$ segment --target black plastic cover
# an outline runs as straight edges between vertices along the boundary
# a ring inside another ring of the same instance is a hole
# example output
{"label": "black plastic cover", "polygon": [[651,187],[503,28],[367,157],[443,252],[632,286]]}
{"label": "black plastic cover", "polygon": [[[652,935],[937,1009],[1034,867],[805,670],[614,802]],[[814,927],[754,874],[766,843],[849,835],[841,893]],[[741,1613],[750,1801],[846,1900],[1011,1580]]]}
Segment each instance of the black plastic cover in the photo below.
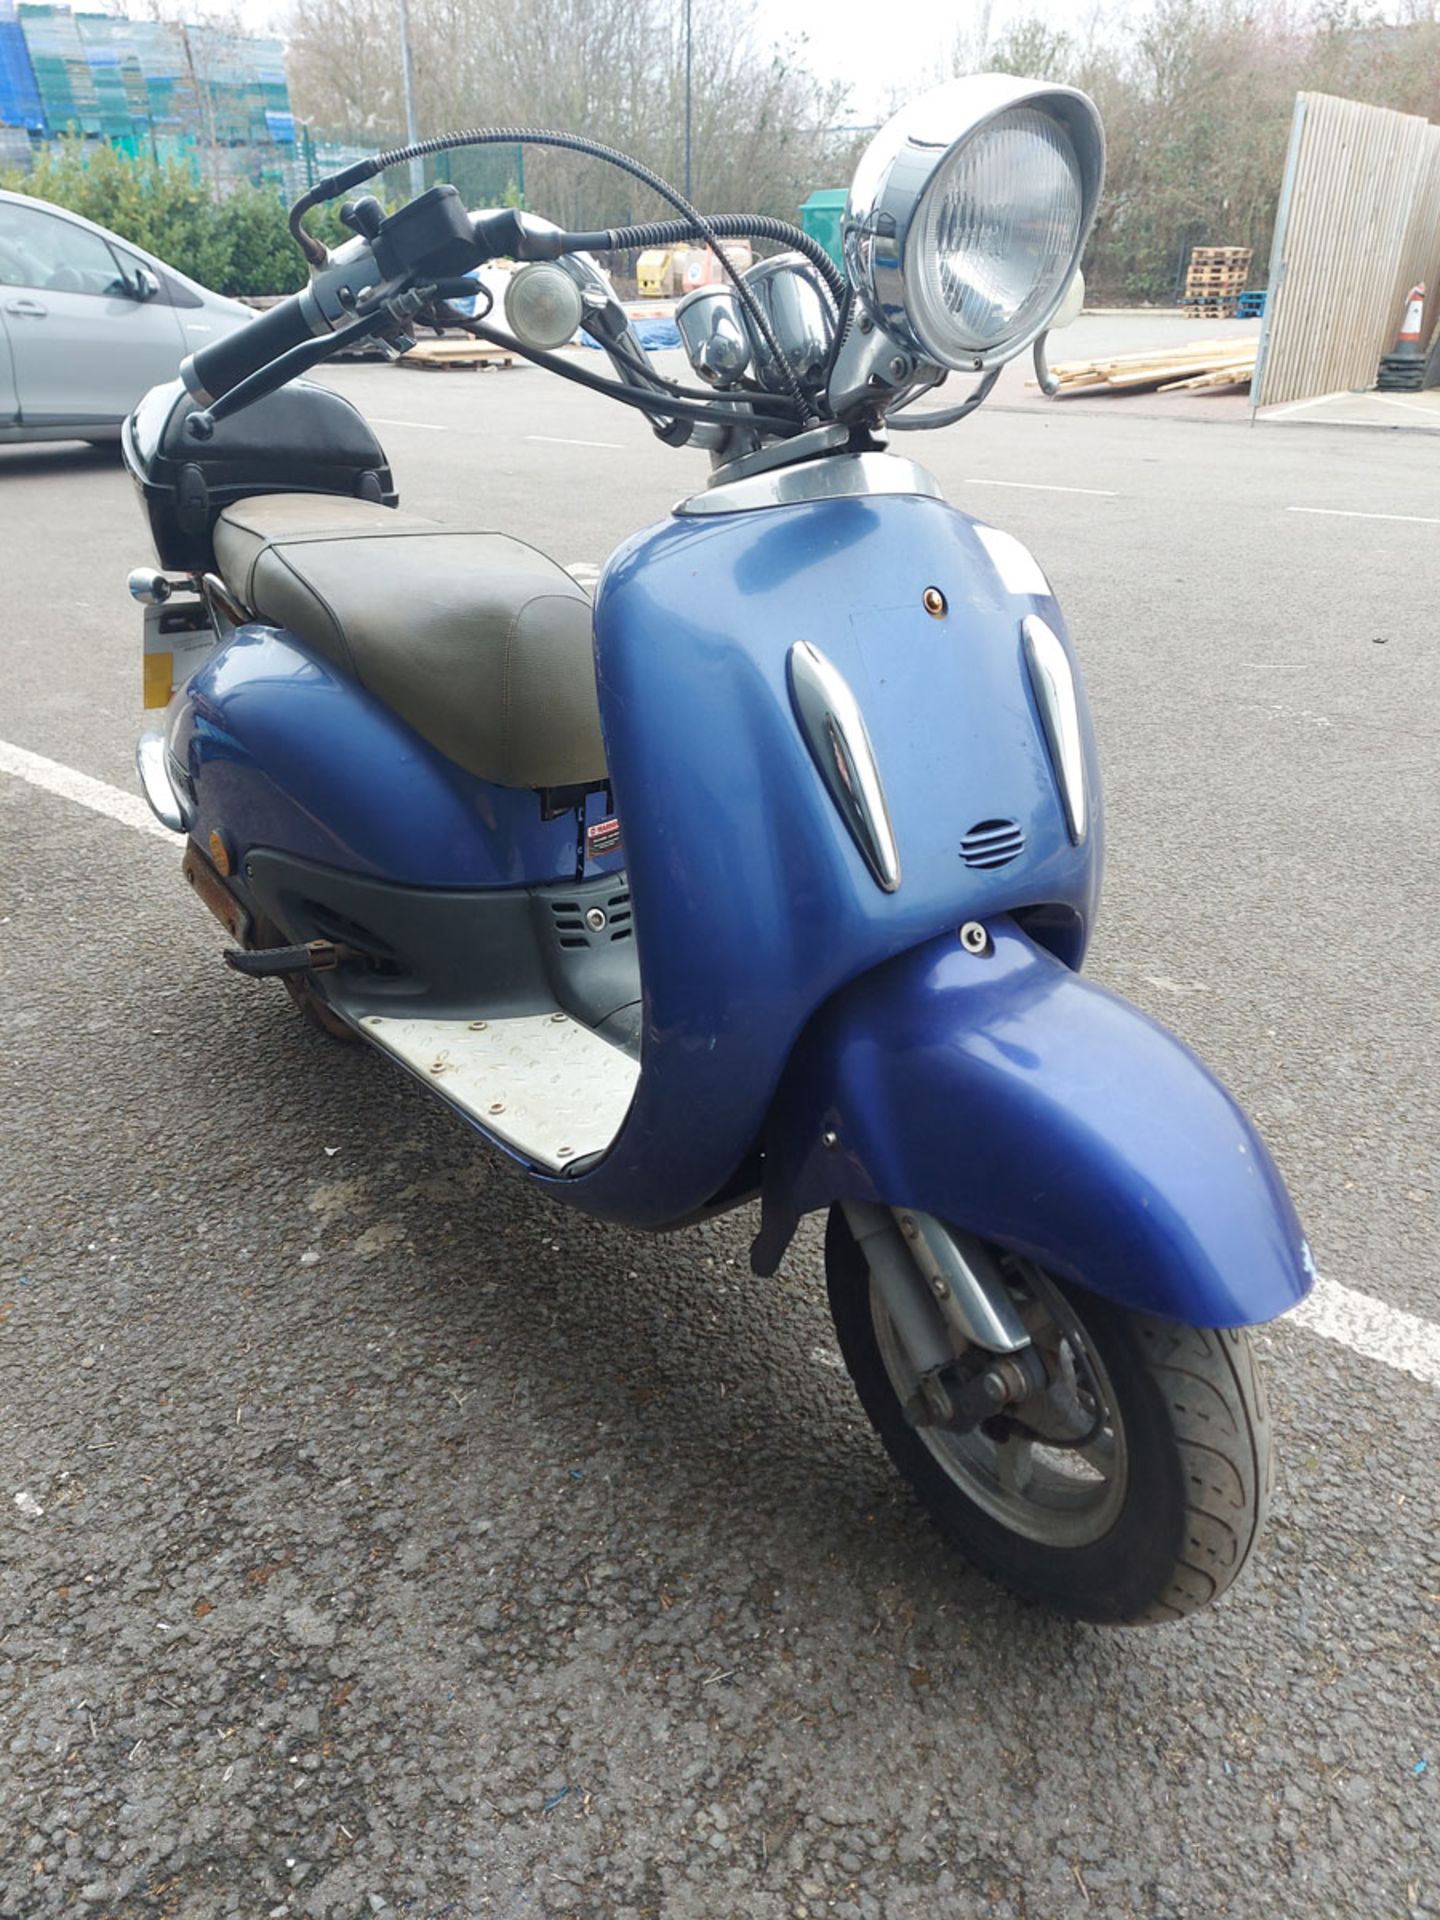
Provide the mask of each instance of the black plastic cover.
{"label": "black plastic cover", "polygon": [[184,423],[199,406],[178,381],[151,389],[127,421],[122,437],[123,456],[145,507],[158,560],[166,570],[196,573],[215,569],[212,532],[221,511],[236,500],[277,491],[354,496],[393,506],[399,500],[384,450],[366,420],[348,400],[315,382],[297,381],[216,424],[211,438],[200,443],[187,437]]}
{"label": "black plastic cover", "polygon": [[464,274],[479,263],[481,257],[464,203],[453,185],[437,184],[381,222],[372,243],[376,263],[387,278],[420,269],[439,278]]}

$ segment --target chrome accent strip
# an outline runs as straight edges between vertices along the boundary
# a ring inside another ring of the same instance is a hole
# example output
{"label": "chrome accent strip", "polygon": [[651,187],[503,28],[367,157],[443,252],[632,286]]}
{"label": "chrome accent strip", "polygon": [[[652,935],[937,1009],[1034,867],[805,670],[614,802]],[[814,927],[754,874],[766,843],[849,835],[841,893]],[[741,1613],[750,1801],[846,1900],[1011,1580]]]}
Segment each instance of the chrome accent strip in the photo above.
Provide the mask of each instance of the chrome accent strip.
{"label": "chrome accent strip", "polygon": [[1021,622],[1022,642],[1029,676],[1066,815],[1070,837],[1077,846],[1084,839],[1087,826],[1087,804],[1078,697],[1073,670],[1063,643],[1043,619],[1031,614]]}
{"label": "chrome accent strip", "polygon": [[850,437],[850,428],[838,422],[830,422],[785,440],[778,441],[714,467],[708,485],[708,489],[724,486],[738,480],[799,463],[812,457],[832,454],[846,447]]}
{"label": "chrome accent strip", "polygon": [[214,405],[216,397],[210,394],[203,384],[195,370],[194,364],[195,354],[189,354],[180,362],[179,375],[185,389],[194,400],[198,408],[204,409]]}
{"label": "chrome accent strip", "polygon": [[165,764],[166,747],[164,734],[157,728],[142,733],[136,745],[136,765],[142,792],[153,813],[163,826],[177,833],[184,832],[184,819]]}
{"label": "chrome accent strip", "polygon": [[835,454],[715,486],[680,502],[674,510],[678,515],[715,515],[772,508],[820,500],[890,494],[905,494],[944,499],[939,482],[919,464],[889,453],[868,452],[856,454]]}
{"label": "chrome accent strip", "polygon": [[803,640],[792,645],[787,661],[791,695],[797,718],[822,779],[878,886],[893,894],[901,884],[901,863],[879,771],[860,707],[843,676],[819,650]]}
{"label": "chrome accent strip", "polygon": [[895,1215],[911,1253],[949,1327],[963,1339],[994,1352],[1016,1352],[1030,1344],[1030,1338],[991,1250],[976,1236],[951,1229],[930,1214],[896,1208]]}

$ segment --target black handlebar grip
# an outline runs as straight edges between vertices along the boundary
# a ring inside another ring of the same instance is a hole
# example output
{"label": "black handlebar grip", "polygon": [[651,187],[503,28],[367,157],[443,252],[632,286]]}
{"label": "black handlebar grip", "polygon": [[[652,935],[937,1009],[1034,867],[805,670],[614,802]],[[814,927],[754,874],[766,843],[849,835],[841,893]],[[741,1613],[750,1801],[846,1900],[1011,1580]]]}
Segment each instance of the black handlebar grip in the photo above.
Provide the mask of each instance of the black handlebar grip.
{"label": "black handlebar grip", "polygon": [[219,399],[248,376],[312,337],[312,330],[303,314],[300,295],[293,295],[183,360],[179,373],[186,388],[203,406]]}

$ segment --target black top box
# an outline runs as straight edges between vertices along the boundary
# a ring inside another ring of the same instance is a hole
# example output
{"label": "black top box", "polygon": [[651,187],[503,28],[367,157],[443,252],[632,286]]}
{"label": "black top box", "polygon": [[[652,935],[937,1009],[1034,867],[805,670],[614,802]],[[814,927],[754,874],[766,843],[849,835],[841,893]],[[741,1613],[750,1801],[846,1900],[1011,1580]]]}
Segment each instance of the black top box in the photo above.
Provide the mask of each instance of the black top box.
{"label": "black top box", "polygon": [[347,399],[311,381],[296,381],[216,424],[210,439],[191,439],[184,423],[200,406],[178,381],[151,389],[127,421],[122,436],[124,458],[143,500],[160,565],[167,570],[200,573],[215,569],[212,531],[222,509],[239,499],[276,492],[354,496],[394,507],[399,500],[384,451],[365,419]]}

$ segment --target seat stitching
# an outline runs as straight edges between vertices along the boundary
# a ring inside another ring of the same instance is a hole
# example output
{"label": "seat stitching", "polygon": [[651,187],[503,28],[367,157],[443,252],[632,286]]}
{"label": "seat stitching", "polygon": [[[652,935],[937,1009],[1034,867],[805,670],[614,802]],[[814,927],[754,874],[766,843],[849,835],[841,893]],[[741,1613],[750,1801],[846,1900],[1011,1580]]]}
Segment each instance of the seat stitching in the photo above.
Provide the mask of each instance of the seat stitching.
{"label": "seat stitching", "polygon": [[[506,775],[510,772],[511,754],[511,722],[510,718],[512,673],[516,630],[521,616],[531,602],[527,601],[513,612],[505,635],[504,669],[502,679],[500,763]],[[501,784],[509,784],[502,776]]]}
{"label": "seat stitching", "polygon": [[[511,751],[510,732],[511,667],[514,656],[513,644],[519,623],[528,610],[540,601],[549,599],[576,600],[579,604],[589,606],[585,595],[578,592],[572,595],[550,591],[542,591],[533,594],[515,610],[506,633],[502,705],[502,716],[504,748],[501,759],[508,774],[513,756]],[[502,779],[501,784],[510,784]]]}
{"label": "seat stitching", "polygon": [[259,559],[266,549],[266,545],[263,541],[251,553],[248,564],[244,570],[244,585],[240,596],[245,606],[252,606],[254,602],[254,578]]}
{"label": "seat stitching", "polygon": [[511,708],[512,667],[515,655],[514,644],[519,623],[531,606],[541,599],[570,597],[549,592],[539,592],[532,595],[515,609],[506,631],[501,711],[502,723],[502,743],[501,764],[509,774],[514,756],[512,744]]}
{"label": "seat stitching", "polygon": [[350,675],[362,686],[366,684],[363,673],[355,659],[343,624],[325,595],[297,569],[291,565],[282,551],[273,547],[269,549],[300,587],[310,594],[328,616],[339,642]]}

